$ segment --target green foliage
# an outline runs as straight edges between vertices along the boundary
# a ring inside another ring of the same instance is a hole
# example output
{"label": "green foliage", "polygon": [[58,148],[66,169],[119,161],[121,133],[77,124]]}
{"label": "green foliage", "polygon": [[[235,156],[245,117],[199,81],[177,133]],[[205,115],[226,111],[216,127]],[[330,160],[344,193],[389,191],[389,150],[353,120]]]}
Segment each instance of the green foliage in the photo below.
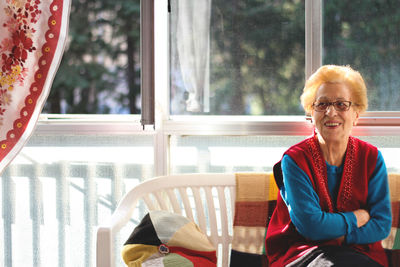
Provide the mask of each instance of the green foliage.
{"label": "green foliage", "polygon": [[[245,1],[236,0],[227,5],[226,1],[216,0],[213,3],[213,19],[212,24],[220,26],[212,28],[212,50],[213,55],[211,84],[213,93],[212,105],[214,114],[225,114],[253,115],[257,112],[259,115],[292,114],[303,113],[298,104],[298,99],[304,80],[304,1],[259,1],[255,0]],[[221,105],[221,98],[230,98],[231,106]],[[226,83],[215,82],[222,78]],[[239,95],[243,99],[238,99]]]}
{"label": "green foliage", "polygon": [[367,84],[369,96],[369,110],[400,110],[399,101],[400,103],[400,79],[398,74],[400,70],[400,29],[398,26],[400,22],[400,2],[396,0],[358,0],[348,1],[342,0],[340,1],[325,1],[324,12],[325,25],[324,30],[324,64],[335,64],[350,65],[361,72]]}
{"label": "green foliage", "polygon": [[[304,21],[305,12],[304,1],[293,0],[287,1],[233,0],[212,0],[211,26],[210,101],[210,115],[262,115],[305,114],[299,105],[299,96],[304,83],[304,75],[305,49],[304,38],[305,34]],[[172,86],[172,92],[181,90],[182,83],[173,81]],[[181,114],[186,112],[183,104],[179,107],[173,106],[173,112]],[[179,68],[172,67],[174,73],[179,72]],[[182,97],[182,93],[176,97]]]}
{"label": "green foliage", "polygon": [[73,0],[70,16],[68,44],[51,90],[44,112],[55,113],[92,114],[101,113],[139,113],[140,109],[136,105],[136,98],[140,95],[139,56],[140,24],[140,0],[129,1],[121,0]]}

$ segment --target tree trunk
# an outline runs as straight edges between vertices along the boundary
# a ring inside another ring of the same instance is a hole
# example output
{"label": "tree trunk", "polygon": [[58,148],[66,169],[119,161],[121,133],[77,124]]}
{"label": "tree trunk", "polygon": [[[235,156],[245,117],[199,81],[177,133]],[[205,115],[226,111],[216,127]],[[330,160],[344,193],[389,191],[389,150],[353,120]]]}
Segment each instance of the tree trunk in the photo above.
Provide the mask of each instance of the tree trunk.
{"label": "tree trunk", "polygon": [[234,90],[231,101],[231,115],[245,115],[244,105],[243,100],[243,78],[241,72],[241,67],[243,56],[243,52],[240,47],[242,38],[241,33],[240,26],[239,24],[241,19],[237,18],[239,9],[238,0],[234,0],[232,4],[233,6],[232,30],[231,47],[231,54],[233,66],[233,84],[232,89]]}

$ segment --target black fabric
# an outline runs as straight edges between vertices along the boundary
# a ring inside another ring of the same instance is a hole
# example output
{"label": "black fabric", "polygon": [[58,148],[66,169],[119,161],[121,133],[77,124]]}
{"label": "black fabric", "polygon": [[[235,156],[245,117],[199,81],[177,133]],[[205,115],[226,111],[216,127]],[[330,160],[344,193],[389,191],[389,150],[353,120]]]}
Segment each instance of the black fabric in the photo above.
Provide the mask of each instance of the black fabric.
{"label": "black fabric", "polygon": [[268,261],[266,257],[266,255],[262,255],[249,253],[245,253],[234,250],[231,250],[230,267],[268,267]]}
{"label": "black fabric", "polygon": [[275,180],[276,183],[278,188],[281,189],[283,185],[283,175],[281,165],[281,161],[280,161],[274,165],[273,168],[273,172]]}
{"label": "black fabric", "polygon": [[346,246],[325,246],[316,249],[287,265],[286,267],[349,267],[382,267],[382,266],[367,256]]}
{"label": "black fabric", "polygon": [[400,250],[398,249],[385,249],[386,254],[388,259],[388,265],[391,267],[399,267],[400,257]]}
{"label": "black fabric", "polygon": [[137,227],[135,227],[134,231],[133,231],[124,245],[133,244],[137,244],[152,245],[157,246],[161,245],[161,241],[158,237],[150,217],[149,214],[146,214]]}

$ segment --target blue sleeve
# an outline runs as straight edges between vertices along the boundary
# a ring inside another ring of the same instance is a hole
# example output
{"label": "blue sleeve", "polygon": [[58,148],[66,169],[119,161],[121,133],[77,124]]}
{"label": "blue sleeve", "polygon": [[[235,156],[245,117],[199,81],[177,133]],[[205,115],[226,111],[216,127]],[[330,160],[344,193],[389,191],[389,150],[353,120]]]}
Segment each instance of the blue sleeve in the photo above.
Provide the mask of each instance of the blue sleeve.
{"label": "blue sleeve", "polygon": [[339,213],[331,213],[322,211],[319,204],[319,198],[312,186],[310,179],[306,174],[293,160],[290,156],[285,155],[281,162],[283,177],[283,185],[280,191],[282,197],[288,208],[289,214],[294,225],[299,232],[303,236],[312,240],[320,240],[335,239],[348,234],[352,228],[357,227],[356,217],[353,212]]}
{"label": "blue sleeve", "polygon": [[360,228],[354,228],[346,237],[346,242],[349,243],[362,244],[371,243],[382,240],[387,237],[390,232],[392,219],[387,170],[381,152],[378,152],[377,163],[374,171],[368,183],[368,190],[367,207],[370,214],[370,219],[367,224]]}

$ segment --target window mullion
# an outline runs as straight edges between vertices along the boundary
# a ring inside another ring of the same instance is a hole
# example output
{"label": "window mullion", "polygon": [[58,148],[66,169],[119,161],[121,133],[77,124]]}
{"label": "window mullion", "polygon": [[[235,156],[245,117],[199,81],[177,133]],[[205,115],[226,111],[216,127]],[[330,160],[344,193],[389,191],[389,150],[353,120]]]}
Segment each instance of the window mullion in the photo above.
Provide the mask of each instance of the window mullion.
{"label": "window mullion", "polygon": [[168,157],[169,159],[169,137],[164,130],[164,123],[169,120],[170,111],[169,104],[169,83],[169,28],[169,1],[161,0],[154,0],[154,27],[156,34],[154,37],[154,51],[155,55],[154,62],[154,70],[156,78],[154,82],[155,88],[155,101],[156,105],[155,110],[155,127],[156,133],[154,137],[154,172],[155,176],[167,175],[169,168]]}
{"label": "window mullion", "polygon": [[140,2],[141,8],[141,20],[140,25],[141,45],[140,49],[141,59],[141,89],[142,93],[141,95],[142,99],[141,114],[141,122],[143,126],[148,125],[154,125],[155,120],[154,107],[154,82],[155,78],[154,71],[154,6],[154,0],[143,0]]}
{"label": "window mullion", "polygon": [[306,73],[306,79],[319,68],[322,64],[322,47],[323,43],[322,36],[323,38],[322,31],[323,27],[322,14],[322,0],[306,0],[305,5],[305,39],[306,49],[305,53],[306,59],[305,65]]}

